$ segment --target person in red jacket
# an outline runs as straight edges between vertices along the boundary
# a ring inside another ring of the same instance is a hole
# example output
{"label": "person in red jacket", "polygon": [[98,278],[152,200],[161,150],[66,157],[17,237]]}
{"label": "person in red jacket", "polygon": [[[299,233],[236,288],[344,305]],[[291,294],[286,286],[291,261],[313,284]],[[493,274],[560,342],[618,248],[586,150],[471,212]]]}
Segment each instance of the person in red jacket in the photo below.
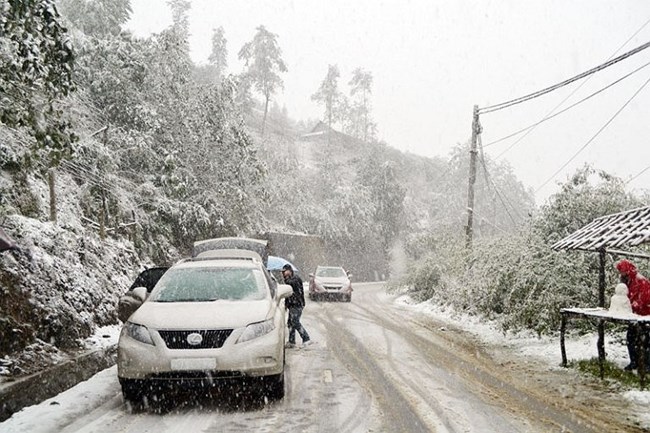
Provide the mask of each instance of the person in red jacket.
{"label": "person in red jacket", "polygon": [[[621,281],[627,285],[628,289],[628,295],[633,313],[644,316],[650,315],[650,282],[646,277],[639,273],[635,265],[627,260],[623,259],[616,264],[616,268],[619,272]],[[638,355],[636,350],[637,326],[629,325],[627,333],[627,346],[630,359],[630,364],[624,368],[630,370],[637,368]],[[650,337],[646,331],[641,337],[644,351],[646,370],[650,367],[650,347],[649,343]]]}

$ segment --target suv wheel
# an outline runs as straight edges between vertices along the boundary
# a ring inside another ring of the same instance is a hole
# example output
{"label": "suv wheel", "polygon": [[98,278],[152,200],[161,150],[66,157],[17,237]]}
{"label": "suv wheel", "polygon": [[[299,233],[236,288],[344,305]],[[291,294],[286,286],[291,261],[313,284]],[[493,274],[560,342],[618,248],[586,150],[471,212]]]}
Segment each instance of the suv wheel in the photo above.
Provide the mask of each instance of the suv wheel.
{"label": "suv wheel", "polygon": [[281,400],[285,394],[285,390],[284,371],[277,375],[267,376],[263,378],[263,387],[264,395],[268,396],[269,400]]}
{"label": "suv wheel", "polygon": [[145,387],[142,381],[125,379],[120,379],[122,389],[122,393],[125,404],[133,410],[138,410],[142,409],[144,405],[145,391]]}

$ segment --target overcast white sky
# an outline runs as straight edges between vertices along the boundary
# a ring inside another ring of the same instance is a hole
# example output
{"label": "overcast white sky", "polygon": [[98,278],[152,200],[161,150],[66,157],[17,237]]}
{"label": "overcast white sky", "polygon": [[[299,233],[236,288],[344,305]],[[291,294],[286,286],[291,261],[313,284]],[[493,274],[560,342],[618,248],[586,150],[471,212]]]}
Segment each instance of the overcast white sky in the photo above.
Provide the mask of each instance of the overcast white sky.
{"label": "overcast white sky", "polygon": [[[382,139],[395,148],[421,155],[447,157],[452,147],[470,139],[473,104],[483,107],[522,96],[565,80],[650,40],[650,1],[644,0],[483,0],[268,0],[193,0],[190,16],[192,58],[198,63],[207,63],[212,29],[223,26],[228,43],[230,73],[239,73],[243,68],[236,55],[243,44],[251,39],[261,23],[277,35],[289,72],[284,76],[285,88],[276,97],[294,119],[320,118],[323,110],[309,99],[325,76],[328,64],[337,64],[341,72],[340,88],[346,91],[351,71],[359,66],[373,72],[373,113]],[[650,78],[650,65],[592,99],[541,125],[508,151],[516,138],[484,148],[489,156],[509,161],[519,179],[535,190],[538,204],[558,189],[555,185],[586,163],[629,180],[650,166],[650,121],[650,84],[641,91],[606,128],[553,179],[548,179],[574,156]],[[536,122],[579,87],[582,81],[507,110],[481,116],[483,128],[482,142],[486,144]],[[129,28],[142,37],[164,29],[172,20],[165,0],[132,0],[133,15]],[[650,48],[592,77],[562,107],[574,103],[650,61]],[[650,188],[650,169],[628,183],[631,189]],[[622,47],[641,28],[640,32]]]}

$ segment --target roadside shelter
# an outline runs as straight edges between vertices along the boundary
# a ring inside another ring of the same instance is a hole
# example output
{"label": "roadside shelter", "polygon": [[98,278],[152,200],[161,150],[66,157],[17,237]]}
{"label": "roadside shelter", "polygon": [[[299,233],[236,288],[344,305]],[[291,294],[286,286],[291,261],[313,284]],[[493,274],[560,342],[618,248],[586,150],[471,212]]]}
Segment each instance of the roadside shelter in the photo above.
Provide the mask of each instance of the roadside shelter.
{"label": "roadside shelter", "polygon": [[[564,340],[567,319],[571,318],[594,319],[598,321],[598,340],[597,345],[600,367],[601,379],[604,375],[604,322],[626,323],[643,328],[650,325],[650,316],[621,317],[610,313],[605,307],[606,271],[605,267],[607,254],[650,259],[650,255],[642,251],[631,251],[631,249],[650,242],[650,206],[639,208],[600,217],[551,246],[555,250],[578,250],[598,253],[599,259],[599,295],[597,308],[562,308],[561,338],[562,365],[566,367],[567,361]],[[645,372],[642,364],[639,368],[639,375],[643,387]]]}

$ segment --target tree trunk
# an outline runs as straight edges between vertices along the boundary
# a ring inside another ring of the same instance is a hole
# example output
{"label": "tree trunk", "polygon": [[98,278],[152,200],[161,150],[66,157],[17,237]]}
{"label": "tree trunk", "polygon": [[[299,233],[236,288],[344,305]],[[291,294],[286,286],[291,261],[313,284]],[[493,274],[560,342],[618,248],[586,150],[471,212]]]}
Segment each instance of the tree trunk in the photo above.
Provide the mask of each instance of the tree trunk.
{"label": "tree trunk", "polygon": [[57,216],[56,201],[57,203],[55,186],[56,180],[56,176],[55,169],[51,168],[48,174],[48,178],[50,197],[50,220],[56,224],[57,220]]}
{"label": "tree trunk", "polygon": [[270,99],[270,95],[266,94],[268,95],[265,95],[265,106],[263,120],[261,132],[261,135],[264,136],[265,130],[265,125],[267,117],[269,100]]}

